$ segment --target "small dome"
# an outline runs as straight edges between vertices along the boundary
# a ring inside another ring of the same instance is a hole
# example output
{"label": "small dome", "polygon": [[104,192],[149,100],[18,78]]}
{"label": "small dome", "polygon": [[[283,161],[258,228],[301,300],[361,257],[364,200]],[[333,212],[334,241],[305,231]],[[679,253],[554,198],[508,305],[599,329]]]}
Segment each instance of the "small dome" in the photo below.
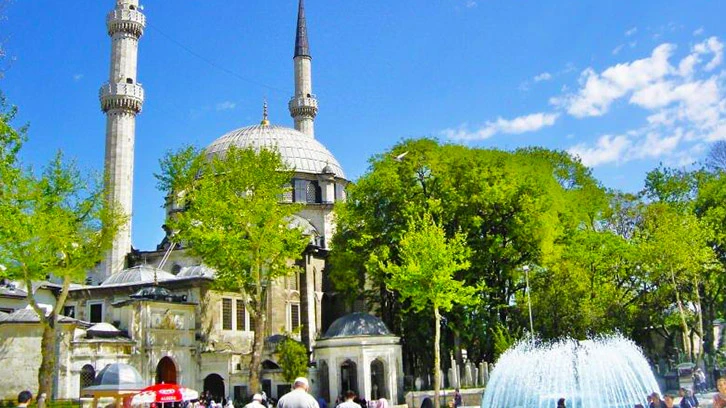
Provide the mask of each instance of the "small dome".
{"label": "small dome", "polygon": [[177,275],[178,278],[203,277],[210,278],[214,278],[215,274],[214,270],[206,266],[202,265],[197,265],[193,266],[182,267],[180,271]]}
{"label": "small dome", "polygon": [[87,334],[92,337],[115,337],[121,335],[121,332],[114,326],[108,323],[102,322],[103,323],[98,323],[92,326],[87,330]]}
{"label": "small dome", "polygon": [[365,313],[351,313],[335,320],[328,329],[325,334],[324,338],[363,336],[385,336],[392,335],[381,319],[372,315]]}
{"label": "small dome", "polygon": [[208,155],[215,155],[225,152],[231,145],[240,148],[277,148],[282,157],[283,161],[297,172],[315,174],[327,173],[323,169],[328,166],[328,174],[332,173],[341,178],[346,178],[343,169],[333,155],[316,139],[297,130],[276,125],[260,124],[234,130],[218,138],[207,147],[206,151]]}
{"label": "small dome", "polygon": [[323,168],[321,172],[324,174],[335,174],[335,172],[333,169],[330,165],[331,164],[326,164]]}
{"label": "small dome", "polygon": [[113,274],[101,283],[101,286],[126,285],[153,282],[156,274],[156,280],[159,281],[174,279],[175,276],[163,270],[147,265],[139,265],[124,270],[118,273]]}
{"label": "small dome", "polygon": [[127,364],[119,363],[107,364],[97,375],[92,385],[84,390],[89,391],[131,390],[146,388],[141,376],[135,368]]}

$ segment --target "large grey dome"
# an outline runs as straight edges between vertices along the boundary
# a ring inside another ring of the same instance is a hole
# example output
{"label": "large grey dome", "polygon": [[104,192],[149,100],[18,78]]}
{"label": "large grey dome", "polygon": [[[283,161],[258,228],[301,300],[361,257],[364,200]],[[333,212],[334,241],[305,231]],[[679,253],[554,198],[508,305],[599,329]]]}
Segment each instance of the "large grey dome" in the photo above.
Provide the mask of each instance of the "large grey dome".
{"label": "large grey dome", "polygon": [[153,282],[155,280],[160,281],[174,279],[175,276],[163,270],[147,265],[139,265],[111,275],[101,283],[101,286],[128,285]]}
{"label": "large grey dome", "polygon": [[392,335],[381,319],[372,315],[365,313],[351,313],[335,320],[328,329],[325,334],[324,338],[361,336],[379,336]]}
{"label": "large grey dome", "polygon": [[318,141],[312,137],[294,129],[270,124],[260,124],[234,130],[222,136],[210,144],[205,151],[209,154],[219,154],[234,146],[241,148],[277,148],[285,162],[296,171],[303,173],[322,174],[326,170],[331,170],[338,178],[346,178],[343,169],[333,155]]}

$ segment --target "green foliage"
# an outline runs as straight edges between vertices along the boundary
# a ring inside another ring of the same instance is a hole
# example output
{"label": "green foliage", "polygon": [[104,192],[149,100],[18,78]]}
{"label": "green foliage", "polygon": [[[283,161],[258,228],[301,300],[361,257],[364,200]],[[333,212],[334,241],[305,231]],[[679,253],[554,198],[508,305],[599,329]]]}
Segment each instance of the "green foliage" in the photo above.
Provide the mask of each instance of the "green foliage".
{"label": "green foliage", "polygon": [[308,362],[308,355],[306,347],[301,343],[287,336],[277,345],[276,352],[278,355],[278,362],[282,369],[283,378],[289,383],[293,382],[295,378],[307,376]]}
{"label": "green foliage", "polygon": [[160,186],[175,200],[182,198],[185,205],[184,211],[178,213],[167,223],[174,233],[172,240],[188,247],[190,252],[216,271],[215,285],[222,290],[243,292],[248,298],[247,308],[255,320],[253,351],[250,367],[250,387],[254,393],[259,389],[259,375],[264,336],[267,330],[266,313],[268,290],[276,279],[295,273],[298,269],[295,263],[309,242],[300,229],[291,227],[292,217],[300,209],[299,205],[279,203],[293,175],[292,170],[286,168],[278,152],[267,150],[240,149],[232,147],[222,156],[204,157],[200,151],[192,147],[186,147],[175,153],[171,152],[161,161],[162,172],[156,175]]}
{"label": "green foliage", "polygon": [[20,281],[28,288],[32,288],[34,282],[51,279],[61,284],[54,308],[48,312],[39,306],[34,290],[27,290],[27,301],[38,315],[43,329],[41,345],[41,364],[38,377],[39,393],[52,394],[52,375],[55,371],[56,320],[65,303],[71,283],[84,281],[87,272],[97,266],[111,246],[114,236],[126,218],[119,210],[104,199],[106,192],[98,180],[84,178],[72,162],[66,162],[60,152],[55,157],[39,174],[22,165],[18,158],[25,136],[24,127],[16,130],[7,122],[15,116],[15,109],[6,109],[4,105],[0,117],[0,219],[4,220],[0,234],[0,277]]}
{"label": "green foliage", "polygon": [[455,279],[454,274],[469,267],[469,253],[463,234],[457,234],[448,240],[444,230],[434,222],[430,214],[426,213],[419,219],[410,220],[409,228],[403,236],[399,244],[400,265],[392,262],[381,261],[381,268],[388,276],[386,283],[389,289],[397,291],[403,300],[408,300],[412,309],[419,312],[432,308],[443,311],[450,311],[455,304],[472,305],[476,300],[474,296],[477,290],[475,287],[466,286],[464,282]]}

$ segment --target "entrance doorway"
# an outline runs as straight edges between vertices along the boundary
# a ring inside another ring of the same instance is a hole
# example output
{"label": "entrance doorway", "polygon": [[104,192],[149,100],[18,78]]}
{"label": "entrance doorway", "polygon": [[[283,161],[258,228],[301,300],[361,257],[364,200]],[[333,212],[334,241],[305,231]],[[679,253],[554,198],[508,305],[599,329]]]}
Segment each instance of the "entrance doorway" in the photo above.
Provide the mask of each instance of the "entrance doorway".
{"label": "entrance doorway", "polygon": [[156,383],[175,384],[177,383],[177,372],[176,365],[170,357],[163,357],[157,365],[156,372]]}
{"label": "entrance doorway", "polygon": [[204,380],[204,392],[212,399],[217,403],[221,403],[225,395],[225,387],[223,378],[217,374],[209,374]]}

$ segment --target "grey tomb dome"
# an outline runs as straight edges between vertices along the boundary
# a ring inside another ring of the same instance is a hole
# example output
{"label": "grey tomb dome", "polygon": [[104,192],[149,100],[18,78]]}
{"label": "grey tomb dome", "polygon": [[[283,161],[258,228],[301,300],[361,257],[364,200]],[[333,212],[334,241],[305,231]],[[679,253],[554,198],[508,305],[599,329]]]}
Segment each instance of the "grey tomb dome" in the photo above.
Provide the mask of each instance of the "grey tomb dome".
{"label": "grey tomb dome", "polygon": [[101,286],[108,286],[129,285],[154,282],[154,280],[161,281],[175,279],[175,276],[163,270],[147,265],[139,265],[124,270],[118,273],[113,274],[101,283]]}
{"label": "grey tomb dome", "polygon": [[206,149],[207,155],[215,155],[224,153],[231,145],[240,148],[259,148],[277,149],[286,163],[300,173],[321,174],[325,173],[326,164],[336,177],[346,179],[342,168],[334,156],[318,141],[312,137],[294,129],[276,125],[262,123],[262,124],[245,127],[231,131],[212,142]]}
{"label": "grey tomb dome", "polygon": [[365,313],[356,312],[340,317],[333,322],[326,332],[324,338],[348,337],[359,336],[383,336],[392,335],[381,319],[372,315]]}

